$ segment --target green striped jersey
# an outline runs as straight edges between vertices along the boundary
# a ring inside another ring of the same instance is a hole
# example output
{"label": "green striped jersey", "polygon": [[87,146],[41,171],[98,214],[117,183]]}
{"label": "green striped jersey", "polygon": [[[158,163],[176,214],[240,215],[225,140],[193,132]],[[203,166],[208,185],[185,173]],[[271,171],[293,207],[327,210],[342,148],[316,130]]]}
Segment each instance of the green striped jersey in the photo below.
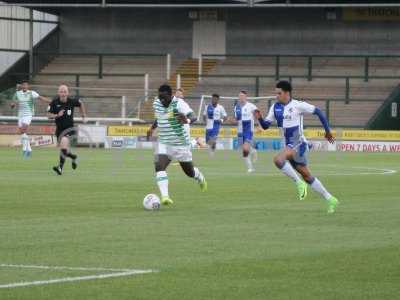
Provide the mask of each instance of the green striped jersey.
{"label": "green striped jersey", "polygon": [[13,101],[17,102],[18,108],[18,116],[20,117],[29,116],[33,116],[34,114],[34,100],[35,100],[40,96],[37,92],[29,90],[25,92],[21,90],[19,91],[18,91],[14,94]]}
{"label": "green striped jersey", "polygon": [[176,119],[175,114],[177,113],[181,113],[187,116],[189,114],[194,112],[185,101],[179,98],[174,97],[168,107],[164,107],[159,99],[156,99],[153,104],[153,107],[158,126],[158,134],[159,142],[163,144],[177,146],[183,146],[190,145],[190,139],[188,129]]}

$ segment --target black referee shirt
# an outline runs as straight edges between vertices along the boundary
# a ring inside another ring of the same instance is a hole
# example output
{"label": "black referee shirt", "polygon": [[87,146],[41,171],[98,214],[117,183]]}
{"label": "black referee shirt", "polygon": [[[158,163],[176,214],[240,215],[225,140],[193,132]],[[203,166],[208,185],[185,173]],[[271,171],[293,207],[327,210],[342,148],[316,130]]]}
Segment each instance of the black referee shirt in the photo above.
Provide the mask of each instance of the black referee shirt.
{"label": "black referee shirt", "polygon": [[63,115],[55,118],[55,122],[58,130],[65,130],[74,126],[73,116],[74,118],[74,107],[81,107],[81,100],[78,98],[68,97],[66,102],[62,102],[59,97],[55,97],[49,105],[48,112],[55,114],[58,114],[61,110],[65,110],[64,111]]}

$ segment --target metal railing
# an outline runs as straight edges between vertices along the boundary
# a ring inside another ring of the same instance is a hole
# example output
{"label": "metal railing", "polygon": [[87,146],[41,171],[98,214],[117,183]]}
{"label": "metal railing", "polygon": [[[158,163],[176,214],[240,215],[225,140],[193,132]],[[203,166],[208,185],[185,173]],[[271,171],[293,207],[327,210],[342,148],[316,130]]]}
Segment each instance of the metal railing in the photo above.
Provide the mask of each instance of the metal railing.
{"label": "metal railing", "polygon": [[[116,118],[98,117],[86,117],[85,121],[90,123],[94,123],[98,125],[104,122],[107,123],[111,122],[115,123],[119,123],[123,124],[128,123],[130,124],[135,123],[143,124],[145,122],[144,121],[138,118],[131,118],[123,117],[119,118],[115,117]],[[44,116],[36,116],[32,117],[33,122],[34,121],[49,122],[53,122],[48,117]],[[18,121],[18,117],[16,116],[4,116],[0,115],[0,121]],[[74,117],[74,121],[80,122],[84,122],[82,117]]]}
{"label": "metal railing", "polygon": [[[157,54],[139,53],[79,53],[73,52],[75,53],[63,52],[34,52],[34,61],[38,61],[42,57],[52,57],[54,58],[60,56],[71,56],[92,57],[96,57],[96,62],[97,60],[96,67],[97,71],[96,74],[100,79],[109,74],[104,71],[104,62],[105,58],[110,57],[128,57],[132,58],[145,57],[157,57],[165,59],[165,76],[166,80],[169,80],[171,76],[171,55],[164,53]],[[34,68],[36,75],[40,71],[38,68]]]}
{"label": "metal railing", "polygon": [[[248,86],[250,91],[254,91],[254,96],[258,97],[261,93],[262,79],[270,79],[274,80],[276,79],[274,75],[221,75],[217,74],[215,75],[211,74],[209,75],[203,75],[201,80],[204,82],[207,78],[224,79],[242,79],[253,82],[253,84],[238,84],[238,92],[244,85]],[[342,76],[338,75],[317,75],[312,78],[317,79],[326,79],[343,80],[343,89],[344,95],[343,99],[348,103],[351,101],[357,100],[351,97],[351,84],[353,80],[362,80],[365,78],[363,76],[359,76],[345,75]],[[279,79],[286,79],[292,82],[296,79],[308,79],[308,75],[295,75],[281,74]],[[370,76],[369,79],[381,80],[392,79],[399,79],[400,82],[400,76]],[[183,81],[188,78],[192,80],[198,78],[189,75],[185,75],[179,74],[181,81]]]}
{"label": "metal railing", "polygon": [[[224,55],[218,54],[201,54],[199,58],[199,64],[198,68],[199,72],[199,80],[204,76],[202,71],[204,59],[216,59],[225,60],[231,58],[241,58],[245,59],[252,58],[272,58],[274,61],[274,74],[267,74],[267,76],[273,76],[277,80],[283,77],[289,77],[281,74],[282,58],[301,58],[306,59],[306,65],[304,76],[306,76],[309,81],[319,77],[314,75],[314,62],[317,58],[321,59],[338,58],[349,59],[349,62],[354,62],[354,59],[363,59],[362,67],[364,73],[353,77],[362,78],[366,82],[370,79],[376,78],[378,76],[370,76],[370,69],[371,59],[400,59],[400,55],[338,55],[330,54],[332,55],[312,54],[308,55],[286,54],[228,54]],[[400,76],[391,77],[389,76],[383,76],[380,78],[400,78]],[[338,76],[345,76],[344,74]]]}
{"label": "metal railing", "polygon": [[[36,75],[41,76],[64,77],[72,77],[75,84],[69,86],[72,88],[75,88],[75,96],[81,96],[79,91],[81,87],[81,81],[82,77],[89,76],[98,78],[98,73],[46,73],[44,72]],[[147,99],[151,90],[149,87],[149,74],[122,73],[107,73],[102,75],[102,78],[107,77],[118,77],[143,78],[143,88],[144,94],[143,96]],[[22,78],[28,78],[33,74],[25,73],[15,73],[10,75],[10,76],[14,77],[14,81],[17,82]],[[119,90],[124,90],[128,91],[135,89],[121,88],[113,88]],[[91,87],[89,85],[83,88],[90,91]],[[92,89],[97,90],[101,90],[101,87],[93,87]],[[59,84],[62,84],[63,82],[61,77]],[[56,86],[53,87],[56,88]]]}
{"label": "metal railing", "polygon": [[[324,112],[331,126],[339,128],[365,128],[367,124],[362,124],[356,125],[348,123],[342,123],[332,122],[333,118],[332,109],[332,104],[339,102],[346,103],[346,99],[307,99],[312,105],[314,101],[322,102],[323,104],[319,106]],[[200,102],[201,96],[190,96],[184,98],[194,110],[196,105],[193,105],[193,102]],[[236,102],[232,102],[232,107],[223,104],[228,114],[228,116],[233,118],[234,104]],[[305,128],[310,128],[321,127],[316,118],[316,122],[311,123],[314,125],[310,125],[307,121],[304,125]],[[376,100],[355,99],[352,101],[360,104],[364,103],[375,102]],[[266,102],[266,106],[267,110],[268,110],[275,101],[275,100],[269,98]],[[231,126],[236,124],[230,121],[226,121],[228,122],[224,122],[224,126]],[[196,121],[196,124],[205,124],[201,117]],[[263,111],[264,116],[267,111]],[[256,104],[260,102],[255,102]]]}

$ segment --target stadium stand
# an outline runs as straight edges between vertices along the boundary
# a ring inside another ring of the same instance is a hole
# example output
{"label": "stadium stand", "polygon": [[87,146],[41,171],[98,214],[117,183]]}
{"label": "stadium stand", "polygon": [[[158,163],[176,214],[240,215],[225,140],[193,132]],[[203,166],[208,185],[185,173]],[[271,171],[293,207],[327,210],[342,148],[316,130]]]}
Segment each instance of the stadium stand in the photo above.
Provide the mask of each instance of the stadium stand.
{"label": "stadium stand", "polygon": [[[90,113],[99,117],[121,117],[121,100],[122,96],[126,96],[127,116],[136,116],[138,112],[138,106],[140,102],[144,100],[144,75],[149,74],[149,87],[150,91],[156,89],[161,83],[165,82],[166,72],[166,67],[165,56],[104,56],[102,64],[102,78],[99,78],[99,60],[98,55],[61,55],[56,57],[35,76],[32,81],[32,87],[39,91],[42,95],[50,97],[54,96],[58,85],[62,83],[72,87],[72,94],[77,94],[78,89],[80,97],[84,98]],[[36,108],[37,115],[41,115],[45,114],[46,106],[39,102]],[[171,63],[172,72],[176,68],[176,64],[180,62],[174,59]],[[3,107],[4,114],[12,114],[11,110],[7,107]],[[73,88],[77,86],[77,75],[79,75],[79,89]]]}
{"label": "stadium stand", "polygon": [[[313,57],[312,66],[312,80],[307,79],[308,57],[292,57],[280,57],[279,78],[289,78],[293,82],[295,89],[294,97],[308,100],[318,105],[325,111],[329,109],[330,122],[335,126],[363,127],[398,83],[398,79],[376,78],[380,76],[395,76],[400,74],[400,60],[395,58],[370,58],[369,80],[365,81],[362,77],[364,73],[364,58],[332,57]],[[103,56],[102,79],[98,75],[98,55],[61,55],[56,57],[33,78],[32,85],[42,94],[50,97],[54,95],[57,84],[64,83],[72,87],[76,86],[76,74],[80,74],[79,79],[79,95],[84,98],[90,112],[99,117],[121,117],[121,97],[126,95],[127,111],[128,116],[137,116],[148,121],[153,117],[151,101],[144,102],[144,74],[149,74],[150,100],[159,85],[165,81],[166,68],[165,57],[143,56],[134,57],[124,56]],[[202,80],[198,78],[198,59],[172,59],[170,83],[173,87],[177,87],[177,74],[181,74],[181,84],[194,110],[198,111],[199,101],[202,94],[211,94],[215,92],[228,96],[236,95],[239,90],[244,89],[249,91],[250,95],[273,95],[276,67],[276,58],[272,56],[235,56],[222,59],[203,59]],[[38,115],[44,115],[46,108],[44,104],[38,103],[36,110]],[[263,112],[268,109],[269,102],[259,102],[258,106]],[[318,125],[318,121],[311,118],[306,121],[311,126]],[[2,107],[3,114],[13,114],[9,107]],[[258,86],[256,86],[256,76],[260,76]],[[346,77],[348,77],[348,90],[346,90]]]}
{"label": "stadium stand", "polygon": [[[399,60],[394,58],[371,58],[368,82],[363,79],[365,58],[313,57],[312,68],[312,80],[309,80],[307,71],[308,57],[281,57],[280,62],[280,78],[289,78],[295,87],[294,98],[306,99],[320,106],[325,111],[329,100],[329,112],[331,124],[339,126],[363,127],[395,87],[398,83],[398,79],[379,78],[379,76],[394,76],[398,74],[398,68]],[[192,92],[191,96],[197,97],[201,94],[210,94],[216,91],[222,95],[236,95],[240,89],[247,89],[251,95],[273,95],[273,89],[275,80],[274,75],[276,71],[276,57],[234,57],[220,60],[215,68],[205,76]],[[318,125],[318,121],[309,119],[307,123],[311,125]],[[255,81],[259,75],[259,87],[257,91]],[[268,109],[261,104],[260,109]]]}

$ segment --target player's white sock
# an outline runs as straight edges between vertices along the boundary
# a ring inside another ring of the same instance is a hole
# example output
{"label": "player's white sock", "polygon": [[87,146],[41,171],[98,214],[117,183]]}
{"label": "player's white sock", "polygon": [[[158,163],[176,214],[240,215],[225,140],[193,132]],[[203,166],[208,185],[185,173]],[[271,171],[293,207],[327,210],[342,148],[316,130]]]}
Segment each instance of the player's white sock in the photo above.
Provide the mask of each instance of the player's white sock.
{"label": "player's white sock", "polygon": [[214,157],[215,153],[215,149],[211,149],[213,148],[210,146],[208,146],[208,153],[210,157]]}
{"label": "player's white sock", "polygon": [[252,147],[250,149],[250,154],[252,158],[252,161],[255,162],[256,162],[258,158],[258,154],[256,149]]}
{"label": "player's white sock", "polygon": [[28,135],[26,137],[26,150],[30,152],[32,151],[30,143],[30,139]]}
{"label": "player's white sock", "polygon": [[298,182],[301,180],[297,173],[296,172],[290,164],[290,163],[286,161],[283,166],[280,170],[287,176],[289,177],[297,183]]}
{"label": "player's white sock", "polygon": [[23,151],[27,151],[27,145],[28,137],[26,133],[23,133],[21,136],[21,142],[23,150]]}
{"label": "player's white sock", "polygon": [[203,175],[197,167],[194,167],[195,174],[194,179],[199,182],[200,182],[204,181],[204,177]]}
{"label": "player's white sock", "polygon": [[160,171],[156,173],[156,177],[157,183],[158,186],[162,197],[169,197],[168,186],[168,177],[166,172],[164,171]]}
{"label": "player's white sock", "polygon": [[246,156],[248,157],[244,157],[244,160],[248,169],[248,171],[253,170],[254,170],[252,160],[251,162],[250,156]]}
{"label": "player's white sock", "polygon": [[325,188],[320,181],[316,178],[314,178],[314,180],[311,184],[312,189],[315,191],[319,193],[327,200],[332,196]]}

